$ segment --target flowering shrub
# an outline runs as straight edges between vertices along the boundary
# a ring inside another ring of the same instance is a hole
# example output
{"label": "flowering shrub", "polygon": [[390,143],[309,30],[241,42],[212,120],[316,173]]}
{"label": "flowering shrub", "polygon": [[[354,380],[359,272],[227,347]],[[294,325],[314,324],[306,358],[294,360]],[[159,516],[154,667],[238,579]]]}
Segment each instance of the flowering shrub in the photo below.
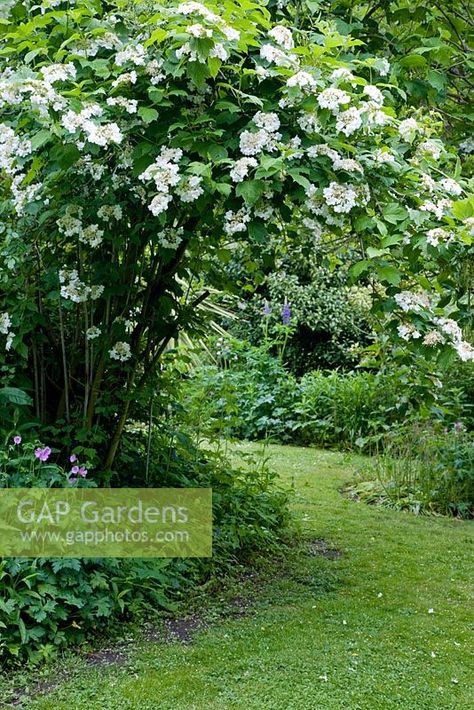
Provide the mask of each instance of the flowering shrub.
{"label": "flowering shrub", "polygon": [[474,210],[456,158],[440,141],[436,113],[396,115],[398,88],[383,57],[350,55],[359,42],[307,17],[304,26],[275,24],[265,6],[248,1],[151,3],[30,0],[8,5],[1,24],[0,95],[3,117],[0,127],[0,209],[3,224],[0,245],[0,333],[6,362],[13,366],[10,378],[27,378],[42,422],[67,419],[90,428],[100,419],[111,432],[104,467],[112,466],[132,401],[144,390],[170,340],[181,330],[199,324],[198,305],[208,294],[200,284],[222,287],[222,265],[238,250],[253,274],[258,267],[263,244],[272,236],[283,253],[292,242],[353,244],[363,258],[354,266],[354,276],[373,274],[387,288],[381,311],[384,329],[402,344],[401,355],[418,348],[426,355],[456,351],[463,360],[472,360],[474,351],[460,330],[466,318],[465,288],[456,276],[472,245]]}

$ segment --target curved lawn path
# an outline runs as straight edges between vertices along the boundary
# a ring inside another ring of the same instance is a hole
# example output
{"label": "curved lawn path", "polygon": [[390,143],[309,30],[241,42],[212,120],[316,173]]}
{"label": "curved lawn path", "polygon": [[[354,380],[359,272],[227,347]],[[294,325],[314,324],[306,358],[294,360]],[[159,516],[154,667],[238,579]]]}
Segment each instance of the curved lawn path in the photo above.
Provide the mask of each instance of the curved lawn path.
{"label": "curved lawn path", "polygon": [[45,710],[238,710],[388,710],[392,708],[438,710],[470,710],[474,705],[472,651],[473,600],[472,596],[474,539],[472,523],[436,518],[418,518],[410,514],[378,509],[344,499],[336,490],[349,479],[353,460],[340,454],[293,447],[272,446],[272,462],[286,483],[294,482],[296,492],[295,507],[308,537],[323,540],[343,553],[335,559],[319,555],[306,557],[307,570],[298,569],[308,588],[298,597],[277,577],[268,603],[257,604],[255,612],[241,618],[222,621],[196,634],[193,643],[143,644],[132,652],[127,665],[83,670],[56,690],[23,706]]}

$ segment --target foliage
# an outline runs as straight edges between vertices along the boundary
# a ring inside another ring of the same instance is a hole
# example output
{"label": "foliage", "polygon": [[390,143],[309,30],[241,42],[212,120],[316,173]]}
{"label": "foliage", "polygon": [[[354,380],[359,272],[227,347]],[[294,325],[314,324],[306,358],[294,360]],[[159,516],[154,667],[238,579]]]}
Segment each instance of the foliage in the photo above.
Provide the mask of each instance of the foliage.
{"label": "foliage", "polygon": [[298,438],[303,443],[329,447],[358,448],[362,450],[372,450],[375,443],[392,427],[396,427],[412,410],[405,391],[400,391],[400,379],[394,375],[383,375],[360,371],[341,374],[337,372],[321,372],[315,371],[304,376],[301,381],[301,399],[297,408],[297,413],[300,424]]}
{"label": "foliage", "polygon": [[[239,562],[249,560],[255,552],[273,549],[288,526],[287,493],[275,485],[275,474],[270,471],[264,460],[254,457],[239,467],[230,463],[223,452],[196,446],[186,431],[183,421],[179,430],[174,420],[164,422],[159,420],[150,431],[138,422],[129,426],[119,461],[122,486],[142,486],[213,487],[213,555],[211,559],[194,560],[152,559],[0,559],[0,661],[27,658],[35,662],[49,657],[60,647],[79,643],[122,620],[154,613],[159,609],[170,609],[191,585],[198,585],[210,578],[223,574]],[[80,462],[76,454],[72,454],[67,469],[47,460],[57,454],[51,448],[20,441],[21,437],[17,434],[15,440],[0,449],[0,487],[29,487],[96,486],[96,479]],[[151,458],[149,467],[144,467],[147,449]]]}
{"label": "foliage", "polygon": [[466,433],[464,426],[458,422],[451,430],[436,428],[427,428],[426,424],[417,426],[405,427],[388,435],[383,452],[361,470],[358,482],[348,487],[348,492],[369,503],[409,510],[416,513],[437,513],[467,517],[474,517],[474,437]]}
{"label": "foliage", "polygon": [[191,377],[183,391],[183,407],[199,424],[202,436],[220,436],[224,438],[256,439],[274,436],[282,440],[292,440],[296,424],[294,410],[298,400],[299,390],[296,379],[286,371],[280,360],[269,354],[267,345],[255,347],[246,342],[228,338],[224,341],[219,341],[213,349],[217,358],[217,364],[205,364],[192,372]]}
{"label": "foliage", "polygon": [[270,330],[272,345],[274,340],[272,330],[280,324],[283,304],[288,303],[291,310],[292,329],[286,344],[284,361],[288,368],[298,376],[314,369],[353,368],[360,361],[360,351],[374,340],[370,312],[373,303],[371,286],[352,285],[345,267],[331,263],[331,258],[312,248],[309,254],[296,248],[268,274],[264,284],[250,300],[244,301],[238,319],[230,323],[229,330],[232,334],[249,340],[257,346]]}
{"label": "foliage", "polygon": [[355,248],[353,277],[373,274],[387,288],[378,310],[384,332],[401,345],[396,354],[405,361],[412,350],[448,359],[454,351],[467,361],[474,353],[459,328],[468,322],[466,284],[457,278],[471,250],[473,209],[456,155],[439,140],[440,122],[434,114],[400,110],[400,87],[392,81],[386,58],[359,54],[361,43],[310,14],[295,14],[287,26],[276,25],[264,4],[230,0],[217,4],[110,1],[24,2],[9,5],[0,26],[3,122],[0,127],[2,154],[0,272],[0,335],[6,346],[7,381],[32,393],[36,418],[44,424],[90,431],[100,422],[105,435],[100,454],[103,469],[111,470],[130,410],[151,384],[165,348],[180,330],[203,329],[199,305],[207,296],[206,287],[233,288],[222,267],[238,252],[249,276],[238,288],[250,288],[261,279],[262,246],[271,240],[284,255],[297,243],[338,242],[342,251]]}
{"label": "foliage", "polygon": [[51,657],[59,648],[84,641],[92,632],[96,634],[112,623],[148,609],[170,608],[170,598],[184,582],[182,575],[189,565],[185,561],[124,559],[99,559],[45,558],[33,560],[25,558],[0,559],[0,660],[27,659],[36,662]]}
{"label": "foliage", "polygon": [[[420,361],[416,369],[389,366],[380,373],[362,369],[347,372],[315,370],[297,378],[286,369],[280,360],[272,355],[272,342],[270,338],[257,348],[244,341],[227,338],[213,343],[210,347],[215,363],[205,363],[194,369],[184,385],[182,396],[182,409],[192,421],[199,420],[198,437],[261,439],[272,436],[281,441],[307,445],[376,451],[379,446],[383,446],[389,431],[398,431],[406,421],[433,421],[449,427],[460,421],[471,430],[474,401],[467,362],[464,386],[460,377],[448,371],[429,371]],[[423,400],[423,394],[428,386],[434,391],[433,399]]]}

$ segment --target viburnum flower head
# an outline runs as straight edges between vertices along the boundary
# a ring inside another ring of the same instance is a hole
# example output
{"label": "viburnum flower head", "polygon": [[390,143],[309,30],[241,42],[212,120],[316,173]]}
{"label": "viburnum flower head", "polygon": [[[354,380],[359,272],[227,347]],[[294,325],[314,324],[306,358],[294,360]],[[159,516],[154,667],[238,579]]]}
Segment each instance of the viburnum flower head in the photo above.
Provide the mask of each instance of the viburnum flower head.
{"label": "viburnum flower head", "polygon": [[323,195],[327,205],[331,207],[337,213],[348,213],[356,206],[357,200],[357,193],[352,185],[341,183],[331,182],[329,186],[323,189]]}
{"label": "viburnum flower head", "polygon": [[419,125],[416,120],[412,118],[408,118],[401,121],[398,128],[401,138],[406,141],[411,142],[420,129]]}
{"label": "viburnum flower head", "polygon": [[269,141],[270,136],[266,130],[260,129],[259,131],[253,132],[246,130],[241,133],[240,138],[240,149],[243,155],[251,156],[252,155],[256,155],[262,151]]}
{"label": "viburnum flower head", "polygon": [[109,356],[113,359],[124,362],[130,359],[132,355],[130,346],[128,343],[121,341],[117,341],[111,350],[109,350]]}
{"label": "viburnum flower head", "polygon": [[321,108],[327,108],[334,112],[338,112],[340,110],[340,106],[350,103],[351,98],[348,93],[340,89],[334,87],[330,87],[325,89],[318,95],[317,100],[318,103]]}
{"label": "viburnum flower head", "polygon": [[348,136],[352,135],[362,124],[362,120],[361,115],[358,109],[354,107],[349,108],[349,109],[338,114],[336,125],[336,129]]}
{"label": "viburnum flower head", "polygon": [[256,167],[258,164],[256,159],[251,157],[245,157],[236,161],[233,167],[230,172],[230,176],[233,182],[242,182],[248,174],[250,169]]}
{"label": "viburnum flower head", "polygon": [[308,87],[309,89],[316,87],[316,81],[313,76],[309,73],[305,71],[300,71],[289,77],[286,83],[289,88],[295,87],[304,88]]}
{"label": "viburnum flower head", "polygon": [[286,27],[279,25],[277,25],[270,30],[268,34],[275,42],[286,50],[290,50],[294,48],[294,43],[291,31]]}
{"label": "viburnum flower head", "polygon": [[273,132],[277,131],[280,127],[280,120],[277,114],[271,112],[267,113],[260,111],[254,115],[253,121],[257,127],[264,129],[269,132]]}
{"label": "viburnum flower head", "polygon": [[384,97],[381,91],[376,86],[372,85],[368,85],[364,87],[363,93],[369,97],[372,102],[378,106],[382,105],[384,101]]}

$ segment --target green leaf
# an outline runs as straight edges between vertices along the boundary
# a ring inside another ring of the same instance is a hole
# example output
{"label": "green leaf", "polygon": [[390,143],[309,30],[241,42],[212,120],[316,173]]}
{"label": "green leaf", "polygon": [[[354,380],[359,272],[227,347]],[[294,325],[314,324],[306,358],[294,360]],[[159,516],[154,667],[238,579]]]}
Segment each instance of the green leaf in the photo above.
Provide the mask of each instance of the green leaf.
{"label": "green leaf", "polygon": [[244,199],[247,204],[251,205],[255,204],[262,195],[265,190],[265,183],[260,180],[249,180],[238,184],[236,190],[236,194]]}
{"label": "green leaf", "polygon": [[455,218],[460,220],[464,220],[470,217],[474,216],[474,197],[470,197],[456,202],[452,205],[451,210],[452,213]]}
{"label": "green leaf", "polygon": [[27,393],[22,390],[18,388],[12,387],[5,387],[0,389],[0,401],[19,406],[30,406],[33,402],[31,398]]}
{"label": "green leaf", "polygon": [[408,217],[408,213],[406,209],[401,205],[397,203],[390,203],[383,209],[383,216],[386,221],[392,224],[396,224],[402,221]]}
{"label": "green leaf", "polygon": [[306,189],[310,187],[311,185],[310,181],[297,170],[293,169],[289,169],[287,173],[291,176],[294,181]]}
{"label": "green leaf", "polygon": [[166,30],[161,28],[157,28],[159,29],[154,30],[147,41],[144,44],[145,47],[151,46],[153,44],[158,44],[162,42],[166,38],[167,34]]}
{"label": "green leaf", "polygon": [[368,271],[371,265],[369,260],[361,260],[355,264],[350,267],[349,272],[350,276],[354,279],[358,278],[364,273]]}
{"label": "green leaf", "polygon": [[386,264],[381,265],[376,265],[376,271],[378,276],[380,280],[385,281],[393,285],[397,285],[400,281],[402,277],[401,273],[396,267]]}
{"label": "green leaf", "polygon": [[34,151],[41,147],[52,139],[53,137],[49,130],[43,129],[34,135],[31,139],[31,144],[33,151]]}
{"label": "green leaf", "polygon": [[387,250],[385,249],[376,248],[372,247],[368,247],[367,250],[367,254],[369,258],[373,259],[383,255],[387,253]]}
{"label": "green leaf", "polygon": [[423,68],[427,66],[427,60],[422,56],[418,54],[411,54],[406,56],[399,60],[398,64],[405,68]]}
{"label": "green leaf", "polygon": [[146,124],[151,123],[157,119],[159,115],[155,109],[147,107],[140,107],[138,110],[138,114]]}

